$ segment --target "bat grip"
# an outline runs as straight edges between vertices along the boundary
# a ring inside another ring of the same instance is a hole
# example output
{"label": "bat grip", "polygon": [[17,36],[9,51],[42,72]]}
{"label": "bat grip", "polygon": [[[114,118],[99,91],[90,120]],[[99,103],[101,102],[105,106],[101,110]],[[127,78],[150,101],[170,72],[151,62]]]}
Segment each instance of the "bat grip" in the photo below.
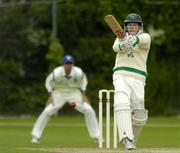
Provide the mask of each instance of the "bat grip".
{"label": "bat grip", "polygon": [[117,35],[118,38],[120,39],[124,39],[125,35],[124,32],[119,32]]}

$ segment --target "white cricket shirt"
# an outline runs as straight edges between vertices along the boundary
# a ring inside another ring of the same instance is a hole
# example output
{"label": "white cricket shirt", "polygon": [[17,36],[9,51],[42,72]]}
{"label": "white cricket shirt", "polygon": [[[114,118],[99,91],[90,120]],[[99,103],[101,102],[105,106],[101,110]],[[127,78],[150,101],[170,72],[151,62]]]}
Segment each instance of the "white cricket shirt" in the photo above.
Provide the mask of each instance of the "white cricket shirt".
{"label": "white cricket shirt", "polygon": [[80,90],[85,91],[88,81],[87,83],[87,78],[85,74],[82,70],[82,69],[76,66],[73,66],[71,71],[69,75],[67,76],[66,74],[63,66],[58,66],[60,67],[55,68],[51,74],[46,78],[46,82],[45,85],[46,87],[48,92],[50,92],[54,90],[60,89],[62,91],[67,91]]}
{"label": "white cricket shirt", "polygon": [[148,33],[142,33],[138,35],[136,35],[137,39],[137,41],[135,45],[130,49],[125,51],[122,51],[119,46],[119,44],[120,40],[117,38],[114,43],[113,46],[113,50],[117,53],[116,58],[115,65],[113,69],[114,73],[115,74],[119,74],[129,76],[145,81],[146,77],[148,76],[147,71],[146,64],[149,51],[150,47],[151,39]]}

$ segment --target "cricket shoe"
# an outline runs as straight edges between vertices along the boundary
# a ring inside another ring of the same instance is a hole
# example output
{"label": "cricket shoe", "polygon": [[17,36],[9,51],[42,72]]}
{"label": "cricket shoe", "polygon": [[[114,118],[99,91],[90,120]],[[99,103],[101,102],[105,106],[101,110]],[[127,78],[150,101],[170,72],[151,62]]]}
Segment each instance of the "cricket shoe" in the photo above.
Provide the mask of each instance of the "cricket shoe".
{"label": "cricket shoe", "polygon": [[135,141],[127,139],[129,138],[124,138],[122,141],[122,142],[125,146],[125,149],[128,150],[135,150],[136,149],[135,142]]}
{"label": "cricket shoe", "polygon": [[34,136],[33,135],[31,142],[31,143],[36,144],[40,143],[39,138],[38,138]]}

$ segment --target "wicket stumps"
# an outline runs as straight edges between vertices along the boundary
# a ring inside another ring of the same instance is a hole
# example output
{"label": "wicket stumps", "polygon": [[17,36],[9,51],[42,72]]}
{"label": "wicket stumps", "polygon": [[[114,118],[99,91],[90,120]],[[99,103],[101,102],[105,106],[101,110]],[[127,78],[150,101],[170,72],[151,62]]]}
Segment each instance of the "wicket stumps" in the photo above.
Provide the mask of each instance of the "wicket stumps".
{"label": "wicket stumps", "polygon": [[[101,89],[103,90],[99,90],[99,148],[103,148],[103,103],[105,104],[106,102],[106,141],[105,139],[106,144],[106,148],[110,148],[110,103],[111,93],[115,94],[114,93],[114,90],[113,90]],[[113,148],[117,148],[117,125],[115,117],[115,114],[113,113],[114,118],[113,127]],[[103,102],[104,97],[105,95],[105,102]]]}

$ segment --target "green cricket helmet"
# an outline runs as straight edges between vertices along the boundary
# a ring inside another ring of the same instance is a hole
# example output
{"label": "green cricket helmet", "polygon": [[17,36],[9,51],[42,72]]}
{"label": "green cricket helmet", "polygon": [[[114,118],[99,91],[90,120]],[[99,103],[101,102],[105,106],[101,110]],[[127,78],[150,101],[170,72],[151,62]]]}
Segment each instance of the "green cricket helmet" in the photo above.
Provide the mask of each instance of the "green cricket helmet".
{"label": "green cricket helmet", "polygon": [[139,14],[135,13],[130,13],[132,14],[129,14],[126,18],[124,22],[125,24],[126,26],[126,24],[131,22],[132,24],[132,22],[135,23],[139,23],[141,26],[142,22],[143,24],[141,16]]}
{"label": "green cricket helmet", "polygon": [[136,13],[132,13],[128,15],[124,21],[124,26],[126,33],[127,31],[127,24],[130,23],[138,23],[140,27],[140,29],[138,33],[143,31],[143,23],[142,19],[140,15]]}

